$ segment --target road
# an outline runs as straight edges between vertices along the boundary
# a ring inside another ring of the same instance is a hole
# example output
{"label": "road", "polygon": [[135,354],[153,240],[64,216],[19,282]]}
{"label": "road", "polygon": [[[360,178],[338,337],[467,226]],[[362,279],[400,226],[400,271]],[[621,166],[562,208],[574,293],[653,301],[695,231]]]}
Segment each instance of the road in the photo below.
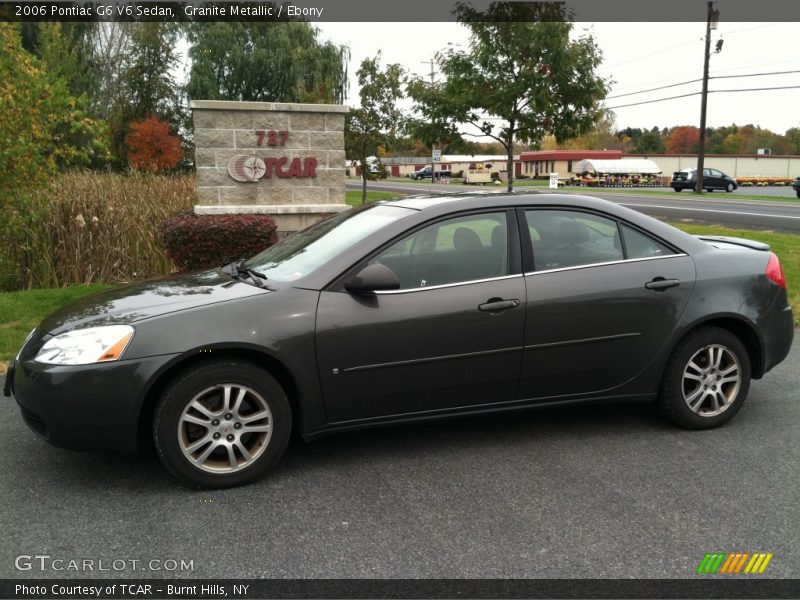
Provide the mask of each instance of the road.
{"label": "road", "polygon": [[[538,411],[390,428],[328,437],[311,444],[294,441],[276,472],[256,485],[224,491],[200,492],[187,490],[171,479],[154,459],[70,452],[47,446],[25,427],[12,400],[0,402],[0,517],[4,543],[0,555],[0,577],[158,576],[308,578],[541,578],[545,577],[692,578],[705,552],[774,552],[765,577],[800,578],[800,476],[800,378],[800,343],[796,342],[788,359],[763,380],[754,382],[748,400],[732,423],[714,431],[692,432],[677,429],[659,420],[649,406],[625,405]],[[179,573],[17,571],[14,557],[39,553],[66,559],[121,560],[192,560],[194,571]]]}
{"label": "road", "polygon": [[[592,188],[576,188],[555,192],[561,194],[583,194],[603,198],[664,220],[687,220],[736,228],[769,230],[792,233],[800,233],[800,202],[767,200],[737,199],[738,190],[732,194],[718,193],[704,195],[702,199],[693,198],[689,192],[678,194],[670,191],[670,197],[645,193],[637,194],[633,191],[617,192]],[[415,193],[462,193],[466,191],[488,191],[495,188],[476,188],[457,185],[382,182],[369,184],[369,189],[376,191],[394,191],[406,194]],[[544,188],[520,187],[518,191],[550,192]],[[783,194],[788,198],[795,192],[790,188],[771,192]],[[347,181],[347,189],[360,189],[360,183]],[[750,195],[752,190],[747,189],[742,192]]]}

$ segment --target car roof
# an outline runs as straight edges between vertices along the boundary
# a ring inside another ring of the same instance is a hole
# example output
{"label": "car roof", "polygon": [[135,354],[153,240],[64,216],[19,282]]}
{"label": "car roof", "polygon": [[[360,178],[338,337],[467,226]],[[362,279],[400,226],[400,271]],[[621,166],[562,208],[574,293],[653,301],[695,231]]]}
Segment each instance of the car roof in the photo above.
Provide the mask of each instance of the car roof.
{"label": "car roof", "polygon": [[533,206],[537,205],[578,207],[616,213],[620,207],[614,203],[594,197],[575,194],[560,194],[537,192],[511,192],[496,190],[463,192],[437,195],[421,195],[409,196],[381,201],[380,203],[425,212],[451,212],[455,211],[504,206]]}
{"label": "car roof", "polygon": [[604,213],[639,226],[685,250],[698,249],[698,241],[689,235],[645,214],[600,198],[569,193],[551,193],[535,191],[511,192],[496,190],[435,195],[409,196],[377,202],[376,204],[396,206],[419,211],[420,216],[434,218],[456,212],[476,210],[496,207],[503,208],[519,206],[563,208],[574,208]]}

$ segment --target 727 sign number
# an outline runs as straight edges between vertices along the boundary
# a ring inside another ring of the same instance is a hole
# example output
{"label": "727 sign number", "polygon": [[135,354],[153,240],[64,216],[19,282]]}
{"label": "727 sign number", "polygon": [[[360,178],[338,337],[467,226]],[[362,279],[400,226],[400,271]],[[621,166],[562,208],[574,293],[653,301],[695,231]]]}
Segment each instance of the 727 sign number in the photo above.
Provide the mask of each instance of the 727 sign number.
{"label": "727 sign number", "polygon": [[271,146],[284,146],[288,138],[289,132],[287,131],[279,131],[271,130],[267,131],[263,130],[256,130],[257,146],[263,146],[265,137],[266,137],[266,145]]}

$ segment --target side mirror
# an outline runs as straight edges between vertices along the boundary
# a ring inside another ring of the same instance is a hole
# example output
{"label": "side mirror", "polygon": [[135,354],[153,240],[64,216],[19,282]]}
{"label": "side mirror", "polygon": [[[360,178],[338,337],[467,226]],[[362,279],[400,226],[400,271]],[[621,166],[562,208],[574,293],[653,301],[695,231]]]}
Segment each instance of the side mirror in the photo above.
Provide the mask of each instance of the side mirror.
{"label": "side mirror", "polygon": [[368,294],[376,291],[391,290],[399,289],[400,283],[395,273],[389,268],[379,263],[375,263],[364,268],[353,277],[345,283],[345,289],[349,292],[355,294]]}

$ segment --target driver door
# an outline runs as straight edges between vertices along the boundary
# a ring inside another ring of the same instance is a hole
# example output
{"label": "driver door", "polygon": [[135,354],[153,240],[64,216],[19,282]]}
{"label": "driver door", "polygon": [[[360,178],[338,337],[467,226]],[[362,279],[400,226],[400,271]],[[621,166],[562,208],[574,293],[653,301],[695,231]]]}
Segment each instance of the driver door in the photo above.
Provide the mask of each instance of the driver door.
{"label": "driver door", "polygon": [[[515,399],[521,363],[525,313],[525,284],[519,269],[509,268],[511,252],[520,252],[514,214],[498,210],[450,218],[420,228],[379,252],[368,263],[380,263],[396,272],[401,285],[399,290],[357,295],[338,289],[322,292],[318,306],[316,339],[319,370],[329,421],[339,423],[481,406]],[[367,263],[355,267],[354,274]]]}

